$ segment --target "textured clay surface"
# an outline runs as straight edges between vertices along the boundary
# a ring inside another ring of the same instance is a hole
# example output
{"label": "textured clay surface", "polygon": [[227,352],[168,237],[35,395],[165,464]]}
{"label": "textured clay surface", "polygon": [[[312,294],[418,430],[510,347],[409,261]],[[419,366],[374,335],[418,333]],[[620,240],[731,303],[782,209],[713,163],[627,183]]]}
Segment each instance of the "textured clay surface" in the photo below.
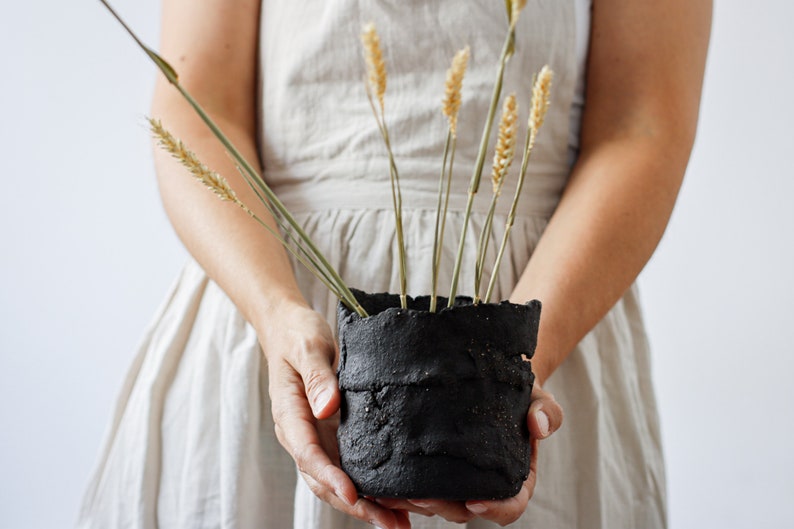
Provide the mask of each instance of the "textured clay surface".
{"label": "textured clay surface", "polygon": [[[535,349],[540,310],[538,300],[522,306],[508,303],[472,305],[469,298],[458,298],[454,307],[429,314],[427,296],[409,300],[409,309],[399,309],[399,296],[389,294],[354,293],[371,317],[363,319],[340,304],[338,314],[340,354],[339,381],[343,396],[339,440],[342,468],[349,474],[363,496],[452,499],[457,500],[506,498],[516,495],[528,474],[530,450],[526,419],[533,379],[529,361]],[[439,299],[439,307],[446,307],[446,300]]]}

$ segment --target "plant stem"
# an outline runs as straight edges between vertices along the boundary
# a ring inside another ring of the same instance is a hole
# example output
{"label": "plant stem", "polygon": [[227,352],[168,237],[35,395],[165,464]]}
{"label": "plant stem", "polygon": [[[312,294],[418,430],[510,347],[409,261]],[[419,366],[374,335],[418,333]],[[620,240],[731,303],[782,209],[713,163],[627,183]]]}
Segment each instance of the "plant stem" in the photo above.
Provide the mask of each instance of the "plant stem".
{"label": "plant stem", "polygon": [[136,42],[157,66],[168,80],[180,93],[223,145],[235,161],[251,179],[254,184],[260,189],[270,203],[288,223],[305,243],[320,262],[332,279],[341,296],[339,296],[351,309],[356,311],[361,317],[366,317],[367,313],[360,305],[353,294],[333,267],[317,248],[302,228],[295,220],[280,200],[264,181],[261,176],[235,147],[187,90],[179,83],[177,73],[162,57],[142,43],[131,29],[111,7],[105,0],[100,0],[103,4],[127,31]]}
{"label": "plant stem", "polygon": [[400,294],[401,308],[407,308],[406,261],[402,219],[402,202],[399,181],[399,176],[390,143],[390,139],[386,125],[384,109],[381,107],[380,116],[377,110],[372,95],[369,82],[365,82],[366,92],[372,111],[386,147],[389,160],[390,174],[390,181],[392,194],[399,259],[400,287]]}
{"label": "plant stem", "polygon": [[495,209],[504,179],[503,177],[499,185],[499,192],[494,193],[490,204],[485,223],[482,229],[478,243],[477,252],[477,259],[475,268],[474,291],[474,304],[480,303],[480,288],[483,272],[484,274],[484,264],[488,246],[490,240],[489,236],[491,232],[493,219],[495,213]]}
{"label": "plant stem", "polygon": [[441,229],[442,207],[447,161],[449,153],[452,135],[451,128],[447,135],[444,148],[441,172],[439,182],[436,213],[434,233],[434,239],[431,266],[431,272],[432,282],[431,291],[430,312],[435,312],[437,303],[437,283],[439,264]]}
{"label": "plant stem", "polygon": [[236,201],[237,205],[241,207],[245,212],[266,229],[302,264],[308,269],[337,297],[341,299],[347,306],[347,301],[345,301],[342,293],[338,291],[328,278],[325,273],[306,257],[290,246],[287,242],[279,233],[266,223],[251,210],[240,201]]}
{"label": "plant stem", "polygon": [[392,152],[388,131],[384,116],[382,116],[383,124],[384,139],[387,147],[390,164],[390,176],[394,208],[397,240],[399,257],[400,291],[401,308],[407,308],[407,280],[406,267],[407,269],[402,216],[402,203],[399,176]]}
{"label": "plant stem", "polygon": [[451,185],[456,148],[456,136],[453,134],[449,166],[447,172],[446,192],[443,213],[442,212],[441,227],[439,241],[439,249],[437,259],[436,268],[439,269],[443,250],[443,244],[445,232],[445,227],[451,190]]}
{"label": "plant stem", "polygon": [[[308,266],[304,260],[300,261],[316,276],[327,285],[331,284],[335,281],[318,262],[317,257],[306,248],[304,246],[300,237],[296,237],[290,227],[273,207],[266,198],[239,166],[235,164],[235,166],[251,190],[255,193],[262,203],[268,210],[285,236],[279,239],[282,244],[292,253],[299,251],[312,266]],[[337,296],[347,305],[348,303],[341,294]],[[297,251],[288,245],[290,240],[294,244]],[[335,294],[339,292],[338,288],[334,287],[331,291]],[[354,307],[348,306],[351,310],[355,310]]]}
{"label": "plant stem", "polygon": [[222,132],[215,123],[195,100],[190,93],[178,83],[173,84],[190,104],[227,150],[237,163],[266,197],[268,202],[272,205],[294,230],[320,262],[322,266],[334,280],[343,297],[353,309],[363,317],[367,315],[338,273],[316,246],[280,200],[264,181],[260,175]]}
{"label": "plant stem", "polygon": [[448,307],[452,307],[456,296],[468,224],[473,204],[474,197],[478,190],[495,115],[502,88],[505,66],[513,51],[514,29],[510,28],[507,34],[500,59],[489,109],[481,140],[475,167],[470,183],[467,202],[457,255],[454,267],[452,281],[448,303]]}

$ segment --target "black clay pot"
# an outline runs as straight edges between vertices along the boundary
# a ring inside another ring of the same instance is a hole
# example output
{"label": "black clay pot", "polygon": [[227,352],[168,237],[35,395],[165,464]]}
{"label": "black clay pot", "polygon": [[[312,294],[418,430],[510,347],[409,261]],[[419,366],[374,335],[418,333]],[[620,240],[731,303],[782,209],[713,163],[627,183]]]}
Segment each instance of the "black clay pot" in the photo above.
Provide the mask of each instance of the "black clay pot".
{"label": "black clay pot", "polygon": [[432,498],[453,500],[502,499],[516,495],[529,473],[530,446],[526,419],[534,377],[528,360],[535,350],[541,305],[538,300],[522,305],[507,303],[473,305],[471,298],[458,297],[453,308],[446,308],[446,299],[439,298],[437,313],[429,313],[429,297],[409,298],[408,309],[400,309],[399,296],[390,294],[371,294],[355,291],[356,297],[370,316],[363,319],[340,303],[338,311],[340,358],[338,375],[342,396],[341,419],[338,435],[341,465],[363,496],[402,498]]}

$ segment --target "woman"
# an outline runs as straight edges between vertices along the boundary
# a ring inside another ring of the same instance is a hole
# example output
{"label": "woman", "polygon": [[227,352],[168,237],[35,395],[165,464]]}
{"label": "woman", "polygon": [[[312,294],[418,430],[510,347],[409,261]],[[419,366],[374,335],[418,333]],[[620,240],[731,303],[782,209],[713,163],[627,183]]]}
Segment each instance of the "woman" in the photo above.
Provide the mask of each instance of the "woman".
{"label": "woman", "polygon": [[[110,435],[82,507],[81,527],[361,527],[368,522],[384,528],[445,527],[449,520],[475,528],[514,523],[513,527],[664,527],[664,475],[647,348],[633,282],[660,240],[676,198],[694,137],[711,14],[710,0],[627,1],[532,0],[517,25],[517,45],[504,85],[527,101],[532,73],[548,62],[556,73],[552,106],[541,134],[495,296],[521,302],[537,297],[545,305],[533,367],[538,383],[527,420],[534,439],[541,440],[559,428],[566,409],[566,427],[534,454],[533,471],[517,497],[499,502],[407,501],[357,498],[353,484],[335,464],[334,416],[340,400],[333,369],[335,346],[331,327],[335,301],[309,273],[293,264],[278,243],[241,211],[215,199],[162,152],[155,155],[164,206],[192,257],[151,327],[122,392]],[[178,71],[183,82],[249,160],[261,160],[265,177],[350,284],[369,291],[395,290],[398,284],[385,155],[363,93],[357,35],[360,24],[374,19],[380,26],[390,71],[387,113],[402,179],[410,294],[427,293],[434,193],[446,125],[437,110],[445,68],[454,51],[469,43],[473,55],[464,88],[454,188],[440,284],[448,284],[456,236],[462,227],[462,203],[505,26],[502,2],[352,2],[225,0],[164,0],[162,53]],[[229,181],[245,203],[257,210],[258,203],[211,134],[170,86],[159,80],[151,112]],[[478,201],[471,225],[481,227],[485,207]],[[469,266],[462,271],[463,294],[474,272]]]}

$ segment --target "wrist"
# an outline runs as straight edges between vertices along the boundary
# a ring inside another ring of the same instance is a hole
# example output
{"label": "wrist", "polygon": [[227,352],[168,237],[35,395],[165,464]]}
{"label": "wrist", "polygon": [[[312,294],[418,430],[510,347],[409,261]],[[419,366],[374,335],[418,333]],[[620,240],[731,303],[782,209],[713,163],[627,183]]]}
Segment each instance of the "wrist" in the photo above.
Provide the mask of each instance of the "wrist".
{"label": "wrist", "polygon": [[548,365],[547,359],[544,355],[535,353],[531,361],[532,372],[535,376],[535,384],[537,385],[544,386],[549,377],[553,373],[553,368]]}
{"label": "wrist", "polygon": [[545,322],[542,315],[539,329],[536,349],[532,359],[532,369],[538,383],[544,386],[548,379],[568,355],[563,352],[565,346],[561,342],[562,330],[555,326],[552,318],[547,318]]}
{"label": "wrist", "polygon": [[510,301],[514,303],[524,303],[533,299],[539,299],[543,305],[541,312],[537,338],[537,344],[531,360],[531,364],[536,383],[542,386],[567,356],[564,337],[567,330],[564,325],[565,320],[560,321],[553,310],[555,304],[545,302],[547,296],[539,295],[532,295],[527,288],[521,288],[519,284],[510,296]]}
{"label": "wrist", "polygon": [[299,318],[308,311],[314,312],[299,291],[280,291],[278,292],[271,292],[266,296],[261,296],[252,309],[251,323],[260,338],[282,325],[282,322],[295,321],[295,318]]}

